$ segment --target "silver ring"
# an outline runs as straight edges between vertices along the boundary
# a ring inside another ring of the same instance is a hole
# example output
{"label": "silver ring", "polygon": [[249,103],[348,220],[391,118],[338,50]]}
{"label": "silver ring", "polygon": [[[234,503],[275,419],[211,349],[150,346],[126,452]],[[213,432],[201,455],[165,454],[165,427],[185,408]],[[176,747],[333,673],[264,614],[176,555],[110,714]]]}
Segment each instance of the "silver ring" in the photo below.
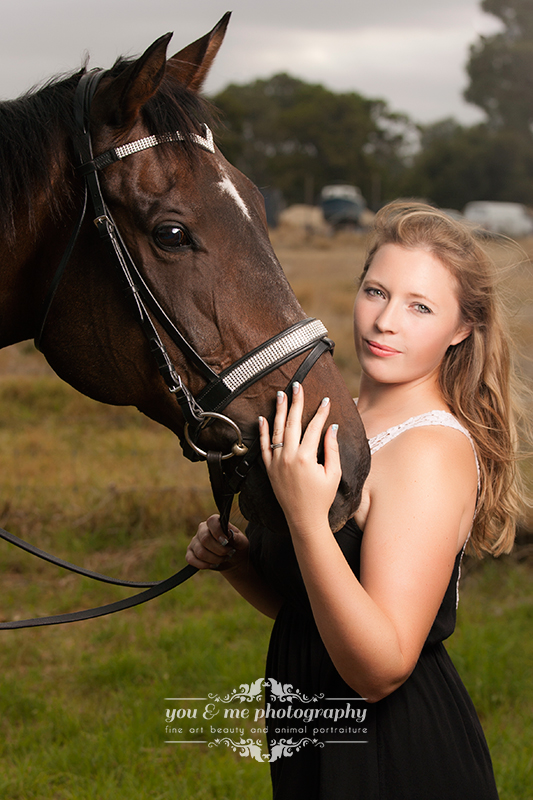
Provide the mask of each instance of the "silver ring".
{"label": "silver ring", "polygon": [[272,450],[274,450],[278,448],[282,448],[284,445],[284,443],[282,441],[281,443],[271,444],[270,446]]}
{"label": "silver ring", "polygon": [[[200,416],[205,420],[209,418],[214,418],[226,423],[232,427],[237,434],[237,442],[235,442],[230,452],[221,456],[221,460],[226,460],[234,456],[243,456],[248,450],[247,446],[243,443],[241,432],[237,424],[231,419],[219,413],[213,412],[202,412]],[[207,452],[198,447],[191,439],[189,435],[189,423],[186,423],[184,429],[184,435],[187,442],[195,452],[203,458],[207,458]]]}

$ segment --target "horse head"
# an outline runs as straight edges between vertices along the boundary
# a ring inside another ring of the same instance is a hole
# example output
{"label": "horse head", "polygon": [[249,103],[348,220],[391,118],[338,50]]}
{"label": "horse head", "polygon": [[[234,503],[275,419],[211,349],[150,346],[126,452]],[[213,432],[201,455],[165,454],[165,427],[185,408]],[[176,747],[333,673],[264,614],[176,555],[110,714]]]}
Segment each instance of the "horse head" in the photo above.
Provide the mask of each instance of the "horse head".
{"label": "horse head", "polygon": [[[306,318],[284,275],[269,241],[262,197],[257,188],[222,156],[209,137],[210,109],[198,94],[224,37],[229,13],[206,35],[168,59],[169,34],[155,41],[139,59],[121,60],[99,76],[88,119],[95,161],[105,153],[125,153],[98,171],[101,191],[122,238],[146,285],[166,315],[213,373],[219,374],[267,341]],[[33,287],[16,334],[7,334],[13,340],[38,336],[40,347],[56,373],[86,395],[107,403],[131,405],[176,433],[189,456],[192,450],[184,439],[185,416],[161,374],[134,309],[136,298],[127,297],[111,253],[102,247],[92,219],[84,218],[61,279],[50,296],[55,270],[80,211],[82,182],[70,149],[70,122],[63,125],[63,137],[49,161],[50,181],[57,199],[55,214],[45,193],[34,192],[34,241],[22,244],[19,229],[7,247],[26,282],[31,270]],[[356,508],[368,467],[368,448],[360,418],[329,353],[320,357],[305,380],[307,422],[326,393],[331,399],[331,421],[338,422],[343,476],[330,517],[333,528],[339,528]],[[268,416],[273,408],[276,390],[286,387],[305,354],[301,353],[242,390],[223,411],[239,428],[248,446],[257,435],[257,415]],[[240,498],[244,513],[271,527],[282,523],[260,458],[250,470]],[[186,392],[195,397],[205,390],[206,378],[156,318],[150,322]],[[230,426],[216,421],[198,432],[199,448],[230,450],[235,436]],[[128,154],[127,145],[149,139],[157,144]],[[77,80],[65,81],[65,97],[71,100]]]}

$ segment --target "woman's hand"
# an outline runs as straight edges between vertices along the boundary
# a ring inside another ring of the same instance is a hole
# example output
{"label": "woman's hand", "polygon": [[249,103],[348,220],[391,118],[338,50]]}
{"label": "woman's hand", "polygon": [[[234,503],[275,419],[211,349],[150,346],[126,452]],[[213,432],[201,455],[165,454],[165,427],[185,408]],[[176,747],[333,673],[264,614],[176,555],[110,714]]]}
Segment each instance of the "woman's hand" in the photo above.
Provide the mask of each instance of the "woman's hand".
{"label": "woman's hand", "polygon": [[213,515],[204,522],[200,523],[196,534],[189,544],[186,555],[187,562],[199,569],[217,569],[221,571],[237,568],[247,556],[249,544],[247,537],[233,525],[229,524],[230,539],[225,535],[220,524],[219,515]]}
{"label": "woman's hand", "polygon": [[260,439],[262,455],[274,492],[283,509],[291,530],[306,533],[322,526],[327,519],[329,510],[334,500],[341,476],[341,469],[337,438],[337,425],[330,425],[324,437],[324,465],[318,463],[317,454],[322,432],[330,411],[329,398],[324,398],[302,437],[302,416],[304,404],[304,391],[300,384],[294,383],[293,388],[293,400],[289,411],[286,393],[278,391],[276,412],[271,442],[267,420],[260,418]]}

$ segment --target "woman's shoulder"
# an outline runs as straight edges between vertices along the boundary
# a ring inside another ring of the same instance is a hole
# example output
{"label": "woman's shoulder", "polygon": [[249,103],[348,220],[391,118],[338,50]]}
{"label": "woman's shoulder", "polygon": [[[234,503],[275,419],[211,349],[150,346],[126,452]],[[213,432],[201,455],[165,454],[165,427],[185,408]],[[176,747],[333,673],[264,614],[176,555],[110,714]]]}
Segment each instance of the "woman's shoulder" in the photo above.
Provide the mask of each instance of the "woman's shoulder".
{"label": "woman's shoulder", "polygon": [[390,508],[393,496],[395,505],[402,497],[404,502],[415,503],[419,497],[433,497],[436,502],[442,498],[454,499],[459,505],[475,503],[477,491],[477,464],[473,448],[469,440],[459,428],[445,425],[415,425],[402,430],[401,434],[388,439],[386,444],[373,453],[370,473],[364,487],[362,501],[355,518],[359,527],[364,528],[371,505],[380,504]]}
{"label": "woman's shoulder", "polygon": [[381,524],[389,517],[391,524],[398,518],[417,518],[421,514],[428,524],[443,515],[447,517],[453,529],[457,527],[459,531],[458,546],[463,543],[469,532],[475,512],[478,489],[476,462],[473,449],[467,437],[458,429],[446,426],[420,426],[407,429],[373,456],[371,470],[365,486],[364,501],[355,519],[361,528],[365,527],[371,511],[375,518],[377,511]]}
{"label": "woman's shoulder", "polygon": [[405,428],[400,435],[394,437],[387,441],[387,446],[381,446],[373,452],[374,460],[397,462],[399,458],[405,467],[412,463],[413,467],[423,470],[432,464],[436,467],[443,467],[448,470],[452,467],[456,468],[463,459],[470,466],[475,465],[476,461],[475,453],[470,435],[460,426],[429,424],[421,424]]}
{"label": "woman's shoulder", "polygon": [[450,426],[411,426],[373,456],[373,466],[368,487],[375,500],[379,496],[386,502],[389,495],[401,493],[412,500],[417,496],[453,499],[460,505],[475,503],[478,489],[478,463],[471,443],[460,429]]}

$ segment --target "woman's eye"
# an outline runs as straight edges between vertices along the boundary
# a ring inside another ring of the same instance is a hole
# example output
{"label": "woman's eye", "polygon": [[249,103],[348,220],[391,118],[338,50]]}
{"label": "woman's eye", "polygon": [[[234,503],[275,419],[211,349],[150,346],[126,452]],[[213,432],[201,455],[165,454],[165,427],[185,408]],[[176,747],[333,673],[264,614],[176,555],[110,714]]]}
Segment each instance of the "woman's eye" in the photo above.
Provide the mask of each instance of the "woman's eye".
{"label": "woman's eye", "polygon": [[430,314],[432,313],[431,309],[426,306],[422,304],[417,304],[416,303],[415,308],[418,312],[425,314]]}
{"label": "woman's eye", "polygon": [[368,296],[373,297],[382,297],[384,296],[383,292],[379,289],[374,287],[366,287],[365,292]]}
{"label": "woman's eye", "polygon": [[158,247],[167,250],[176,250],[184,247],[188,247],[192,245],[192,241],[187,231],[179,225],[165,224],[156,228],[153,234],[154,241]]}

